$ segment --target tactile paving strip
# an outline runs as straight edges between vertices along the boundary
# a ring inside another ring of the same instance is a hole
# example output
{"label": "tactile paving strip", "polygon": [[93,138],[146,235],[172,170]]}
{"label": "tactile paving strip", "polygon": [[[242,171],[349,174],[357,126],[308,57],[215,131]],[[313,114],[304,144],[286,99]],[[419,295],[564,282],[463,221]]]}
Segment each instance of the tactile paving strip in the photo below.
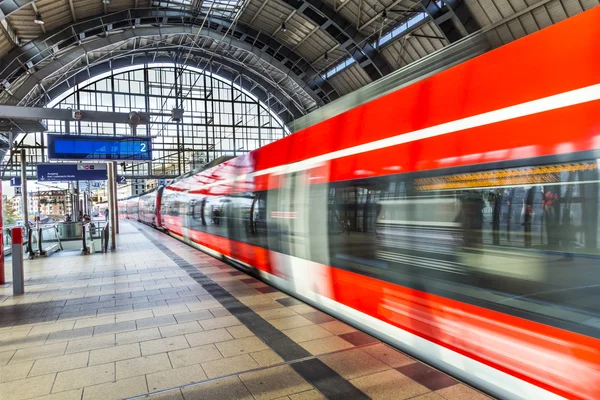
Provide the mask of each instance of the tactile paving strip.
{"label": "tactile paving strip", "polygon": [[307,381],[320,391],[323,395],[332,400],[358,400],[369,399],[369,397],[320,360],[314,357],[306,350],[268,322],[247,306],[242,303],[226,290],[196,268],[168,248],[159,241],[140,228],[136,228],[160,250],[184,270],[224,307],[253,333],[258,337],[268,346],[287,362],[306,359],[298,362],[290,363],[291,367]]}

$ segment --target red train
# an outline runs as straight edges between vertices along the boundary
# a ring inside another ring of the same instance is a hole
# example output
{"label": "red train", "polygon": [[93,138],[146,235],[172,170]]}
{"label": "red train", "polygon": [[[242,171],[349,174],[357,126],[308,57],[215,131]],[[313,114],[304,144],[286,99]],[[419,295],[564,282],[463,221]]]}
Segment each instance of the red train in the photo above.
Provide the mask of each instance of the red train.
{"label": "red train", "polygon": [[600,8],[596,8],[464,63],[359,106],[248,154],[176,181],[162,190],[119,203],[120,215],[150,224],[191,245],[255,273],[264,280],[498,397],[526,399],[600,399],[600,252],[599,247],[600,69]]}

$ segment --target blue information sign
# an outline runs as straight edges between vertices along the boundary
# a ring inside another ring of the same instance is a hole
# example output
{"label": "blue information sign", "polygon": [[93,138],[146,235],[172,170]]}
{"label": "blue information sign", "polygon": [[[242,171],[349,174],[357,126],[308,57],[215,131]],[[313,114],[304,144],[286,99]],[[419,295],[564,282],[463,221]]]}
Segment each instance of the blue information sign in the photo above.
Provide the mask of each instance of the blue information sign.
{"label": "blue information sign", "polygon": [[21,178],[19,177],[12,177],[10,180],[10,186],[21,186]]}
{"label": "blue information sign", "polygon": [[146,137],[133,136],[125,137],[92,136],[78,135],[66,135],[48,134],[48,155],[50,160],[105,160],[128,161],[151,161],[151,137]]}
{"label": "blue information sign", "polygon": [[38,181],[60,182],[60,181],[103,180],[107,180],[107,171],[106,164],[63,164],[37,164],[37,177]]}
{"label": "blue information sign", "polygon": [[125,176],[118,175],[117,178],[117,184],[122,185],[127,184],[127,180]]}

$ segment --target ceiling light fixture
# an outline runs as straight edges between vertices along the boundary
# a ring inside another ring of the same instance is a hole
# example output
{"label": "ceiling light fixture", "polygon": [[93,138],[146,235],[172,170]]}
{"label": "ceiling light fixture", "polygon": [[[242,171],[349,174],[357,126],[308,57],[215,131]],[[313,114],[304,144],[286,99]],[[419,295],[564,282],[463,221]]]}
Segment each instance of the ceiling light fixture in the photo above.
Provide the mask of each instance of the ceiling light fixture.
{"label": "ceiling light fixture", "polygon": [[110,4],[111,2],[111,0],[103,0],[103,3],[106,4]]}
{"label": "ceiling light fixture", "polygon": [[36,24],[43,25],[44,23],[44,22],[40,14],[38,13],[36,13],[36,17],[35,17],[34,21]]}
{"label": "ceiling light fixture", "polygon": [[382,13],[382,17],[385,23],[386,20],[387,22],[387,10],[384,9]]}
{"label": "ceiling light fixture", "polygon": [[329,57],[327,51],[324,56],[324,60],[327,61],[329,60]]}
{"label": "ceiling light fixture", "polygon": [[285,23],[284,21],[281,26],[281,30],[282,32],[286,32],[287,30]]}

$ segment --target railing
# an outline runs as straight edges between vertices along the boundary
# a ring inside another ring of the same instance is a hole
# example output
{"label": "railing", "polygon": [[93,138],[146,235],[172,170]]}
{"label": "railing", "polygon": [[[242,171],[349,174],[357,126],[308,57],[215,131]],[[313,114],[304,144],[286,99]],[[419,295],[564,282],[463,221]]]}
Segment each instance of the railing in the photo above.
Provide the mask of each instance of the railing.
{"label": "railing", "polygon": [[108,229],[109,225],[108,221],[90,221],[82,225],[82,245],[81,254],[89,254],[97,252],[107,252],[109,235]]}

